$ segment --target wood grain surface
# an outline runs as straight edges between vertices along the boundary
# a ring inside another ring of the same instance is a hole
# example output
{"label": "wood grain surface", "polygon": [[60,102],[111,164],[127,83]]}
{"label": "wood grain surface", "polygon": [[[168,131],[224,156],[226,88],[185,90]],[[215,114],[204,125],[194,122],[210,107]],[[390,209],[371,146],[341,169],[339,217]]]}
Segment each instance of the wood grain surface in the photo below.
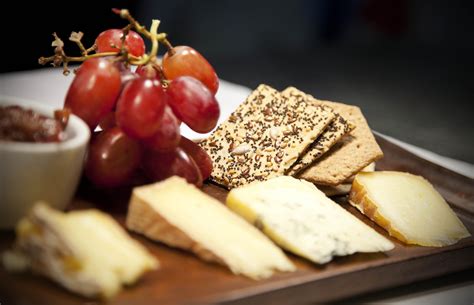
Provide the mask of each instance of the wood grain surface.
{"label": "wood grain surface", "polygon": [[[410,283],[474,267],[474,237],[465,239],[454,245],[442,248],[407,246],[391,238],[379,227],[346,203],[344,197],[337,199],[344,207],[377,231],[390,239],[396,245],[395,249],[386,253],[360,254],[337,258],[325,265],[316,265],[298,257],[288,254],[299,270],[293,273],[280,273],[267,280],[257,281],[234,275],[227,269],[219,265],[206,263],[187,252],[171,248],[133,233],[131,235],[146,246],[161,262],[162,269],[147,274],[135,285],[126,288],[106,304],[132,304],[136,305],[169,304],[300,304],[333,301],[352,296]],[[385,154],[384,159],[377,163],[377,169],[405,171],[421,175],[430,180],[449,202],[470,232],[474,234],[474,180],[462,176],[422,159],[379,137],[377,139]],[[1,305],[20,304],[82,304],[86,305],[101,304],[103,302],[83,298],[68,292],[53,282],[40,276],[28,273],[20,274],[8,274],[2,266],[0,270],[0,301]],[[69,208],[76,209],[98,207],[112,214],[123,225],[130,189],[125,189],[107,193],[95,190],[83,183],[80,187],[76,197]],[[208,184],[202,190],[223,202],[227,192],[216,185]],[[12,231],[2,231],[0,235],[0,252],[12,246],[14,235]]]}

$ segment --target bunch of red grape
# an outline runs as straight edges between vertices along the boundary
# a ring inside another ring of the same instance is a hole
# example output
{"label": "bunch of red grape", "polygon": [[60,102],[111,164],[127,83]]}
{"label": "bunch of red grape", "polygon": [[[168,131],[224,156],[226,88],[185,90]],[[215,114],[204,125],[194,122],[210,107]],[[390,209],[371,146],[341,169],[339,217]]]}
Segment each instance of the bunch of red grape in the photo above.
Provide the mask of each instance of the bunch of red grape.
{"label": "bunch of red grape", "polygon": [[[218,102],[215,97],[218,87],[218,78],[213,68],[204,57],[191,47],[185,46],[170,47],[164,56],[161,64],[155,61],[143,66],[138,66],[134,72],[129,65],[119,60],[115,56],[90,58],[82,63],[66,95],[65,108],[69,108],[86,122],[93,132],[99,126],[101,131],[93,133],[85,166],[85,175],[98,187],[112,187],[130,184],[137,173],[143,173],[152,181],[158,181],[174,175],[178,175],[199,186],[208,178],[212,170],[212,162],[206,152],[195,143],[180,135],[180,127],[181,121],[195,131],[201,133],[207,133],[215,127],[220,113]],[[103,32],[96,39],[97,53],[116,52],[125,47],[128,53],[136,57],[144,55],[146,47],[141,36],[132,30],[125,34],[123,30],[111,29]]]}

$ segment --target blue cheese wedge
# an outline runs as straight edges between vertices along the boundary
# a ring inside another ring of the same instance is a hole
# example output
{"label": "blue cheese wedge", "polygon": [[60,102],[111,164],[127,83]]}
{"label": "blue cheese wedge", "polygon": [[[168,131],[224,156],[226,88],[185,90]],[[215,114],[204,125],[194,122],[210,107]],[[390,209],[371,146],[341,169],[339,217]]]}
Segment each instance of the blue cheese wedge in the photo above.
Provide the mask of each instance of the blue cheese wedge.
{"label": "blue cheese wedge", "polygon": [[254,279],[268,278],[276,271],[292,271],[296,269],[280,248],[258,230],[228,209],[225,205],[178,177],[172,177],[164,181],[149,185],[134,188],[129,207],[126,224],[129,229],[142,234],[154,240],[162,242],[170,246],[181,248],[193,252],[202,259],[206,261],[216,262],[229,267],[234,274],[241,274]]}
{"label": "blue cheese wedge", "polygon": [[37,203],[27,217],[23,218],[18,224],[16,230],[17,237],[14,250],[4,253],[3,262],[7,270],[16,271],[29,268],[52,279],[71,291],[89,297],[109,298],[119,292],[122,286],[133,284],[144,272],[159,268],[159,261],[153,256],[140,244],[128,236],[124,229],[110,216],[97,210],[84,210],[65,213],[53,209],[44,203]]}
{"label": "blue cheese wedge", "polygon": [[321,264],[329,262],[334,256],[350,255],[356,252],[378,252],[391,250],[394,246],[392,243],[327,197],[312,184],[303,180],[299,180],[288,176],[282,176],[263,182],[256,182],[230,191],[226,201],[227,206],[260,229],[281,247],[313,262]]}

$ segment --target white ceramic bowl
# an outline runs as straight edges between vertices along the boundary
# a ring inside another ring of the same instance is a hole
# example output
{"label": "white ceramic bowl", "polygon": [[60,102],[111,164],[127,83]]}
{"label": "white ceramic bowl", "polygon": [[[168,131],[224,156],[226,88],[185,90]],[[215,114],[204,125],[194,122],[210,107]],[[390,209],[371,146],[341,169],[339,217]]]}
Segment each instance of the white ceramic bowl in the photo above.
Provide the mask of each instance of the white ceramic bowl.
{"label": "white ceramic bowl", "polygon": [[[71,115],[66,130],[66,139],[58,143],[33,143],[0,141],[0,228],[4,229],[13,228],[19,219],[26,214],[31,206],[38,200],[44,200],[52,206],[59,209],[64,209],[70,202],[76,190],[81,175],[86,149],[90,136],[89,128],[78,116]],[[52,117],[55,109],[50,106],[31,101],[10,97],[0,97],[0,105],[17,105],[31,109],[41,114]]]}

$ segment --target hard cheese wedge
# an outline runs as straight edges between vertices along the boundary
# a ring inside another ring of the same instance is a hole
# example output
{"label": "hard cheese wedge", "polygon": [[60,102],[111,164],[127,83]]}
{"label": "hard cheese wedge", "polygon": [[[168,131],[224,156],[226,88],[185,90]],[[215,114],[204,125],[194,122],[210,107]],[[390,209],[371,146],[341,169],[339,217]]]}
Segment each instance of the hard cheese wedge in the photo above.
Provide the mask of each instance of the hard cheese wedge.
{"label": "hard cheese wedge", "polygon": [[316,263],[325,263],[331,260],[333,256],[348,255],[357,252],[371,252],[388,251],[394,247],[392,243],[359,220],[327,197],[313,185],[305,181],[286,176],[282,176],[263,182],[257,182],[232,190],[229,194],[226,201],[228,207],[259,228],[278,244],[287,250],[306,258]]}
{"label": "hard cheese wedge", "polygon": [[181,178],[173,177],[160,183],[134,188],[127,217],[127,227],[132,230],[141,233],[154,240],[160,241],[171,246],[182,248],[193,252],[206,261],[212,261],[227,265],[235,274],[242,274],[254,279],[265,278],[271,276],[274,270],[285,271],[293,271],[295,268],[282,251],[269,240],[266,236],[233,213],[221,203],[198,189]]}
{"label": "hard cheese wedge", "polygon": [[14,252],[8,252],[3,258],[7,268],[12,269],[19,266],[18,262],[23,262],[23,267],[30,267],[35,271],[45,275],[72,291],[88,297],[100,297],[107,298],[117,293],[123,284],[132,284],[145,272],[158,267],[158,261],[146,251],[144,247],[129,237],[125,231],[109,216],[97,210],[86,210],[64,213],[54,210],[45,204],[36,204],[29,215],[21,220],[17,227],[17,238]]}
{"label": "hard cheese wedge", "polygon": [[438,247],[453,244],[463,238],[471,236],[463,224],[441,196],[428,181],[421,177],[407,173],[386,171],[387,172],[360,173],[355,177],[350,195],[350,202],[363,213],[387,230],[389,234],[406,243]]}

